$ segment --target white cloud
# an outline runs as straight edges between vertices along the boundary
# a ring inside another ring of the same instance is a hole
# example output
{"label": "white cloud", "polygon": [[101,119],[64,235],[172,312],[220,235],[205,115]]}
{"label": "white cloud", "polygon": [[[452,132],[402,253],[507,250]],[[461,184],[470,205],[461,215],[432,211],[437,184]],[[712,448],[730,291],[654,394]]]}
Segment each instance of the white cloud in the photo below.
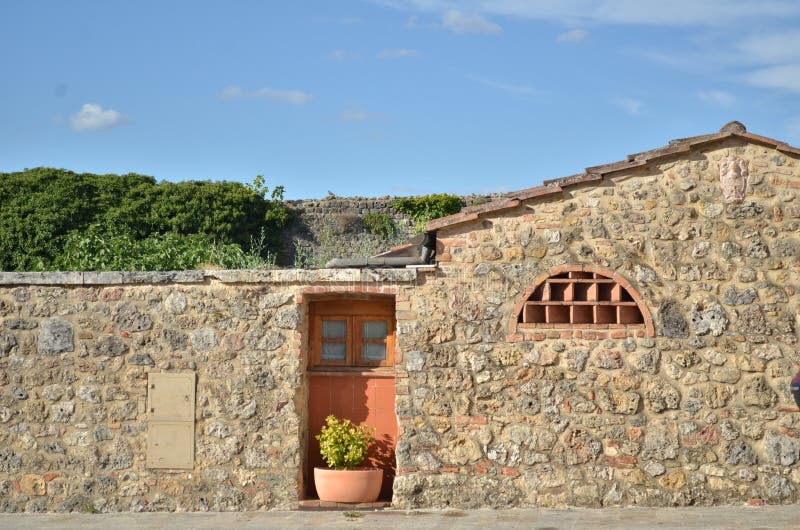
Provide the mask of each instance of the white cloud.
{"label": "white cloud", "polygon": [[98,104],[87,103],[82,106],[80,111],[70,116],[70,127],[76,131],[99,130],[107,130],[126,123],[128,121],[127,117],[112,109],[104,109]]}
{"label": "white cloud", "polygon": [[457,33],[471,33],[494,34],[499,34],[503,32],[502,28],[498,25],[485,19],[480,15],[472,13],[467,13],[454,9],[446,11],[443,15],[442,24],[444,28]]}
{"label": "white cloud", "polygon": [[575,29],[561,34],[557,37],[556,41],[560,43],[569,43],[580,42],[584,40],[588,36],[589,32],[585,30],[581,29]]}
{"label": "white cloud", "polygon": [[587,12],[589,18],[599,22],[623,24],[639,24],[669,26],[722,26],[727,24],[761,18],[780,17],[800,13],[800,5],[790,0],[706,0],[699,2],[695,0],[672,0],[668,2],[632,0],[605,0],[597,1],[575,2],[589,8]]}
{"label": "white cloud", "polygon": [[756,35],[745,39],[738,44],[739,50],[744,54],[744,58],[758,63],[769,64],[785,63],[800,59],[800,31],[796,31],[783,32],[766,35]]}
{"label": "white cloud", "polygon": [[336,61],[342,61],[347,58],[347,54],[346,50],[341,49],[337,49],[332,51],[327,54],[327,58]]}
{"label": "white cloud", "polygon": [[719,54],[702,51],[700,52],[691,52],[677,53],[666,51],[657,51],[645,49],[633,50],[632,53],[654,63],[665,67],[688,71],[703,71],[719,69],[719,67],[730,62],[726,57]]}
{"label": "white cloud", "polygon": [[800,2],[792,0],[678,0],[589,0],[530,1],[516,0],[462,0],[458,2],[451,0],[372,0],[378,3],[406,11],[444,13],[455,8],[472,12],[479,16],[495,16],[552,21],[574,25],[581,24],[635,24],[669,26],[722,26],[734,23],[773,18],[780,19],[800,13]]}
{"label": "white cloud", "polygon": [[621,108],[626,112],[631,115],[636,116],[641,115],[644,103],[638,100],[630,98],[617,98],[611,101],[617,106]]}
{"label": "white cloud", "polygon": [[254,95],[257,97],[265,97],[273,100],[297,105],[301,105],[308,102],[313,98],[310,94],[297,90],[279,90],[267,88],[262,88],[255,91]]}
{"label": "white cloud", "polygon": [[526,85],[518,85],[499,82],[476,76],[468,76],[469,79],[476,82],[492,88],[506,92],[523,95],[532,95],[536,92],[534,88]]}
{"label": "white cloud", "polygon": [[419,53],[417,50],[402,48],[398,49],[389,49],[380,51],[377,55],[378,58],[385,59],[397,58],[417,56]]}
{"label": "white cloud", "polygon": [[406,22],[405,27],[408,29],[416,29],[420,27],[418,20],[418,18],[416,15],[413,15],[409,16]]}
{"label": "white cloud", "polygon": [[[557,0],[370,0],[383,6],[405,12],[408,17],[407,27],[422,27],[420,20],[436,16],[443,17],[439,28],[460,32],[503,33],[503,28],[492,20],[502,22],[506,20],[543,21],[576,29],[566,31],[556,37],[558,43],[579,42],[588,37],[593,28],[601,26],[653,26],[669,28],[691,28],[692,34],[677,48],[667,41],[657,50],[630,49],[630,53],[643,56],[662,65],[719,79],[734,79],[746,84],[766,89],[800,93],[800,30],[796,21],[800,15],[800,0]],[[697,94],[700,98],[723,106],[733,104],[732,96],[718,91],[707,91]],[[642,113],[642,102],[622,104],[620,99],[617,104],[633,114]]]}
{"label": "white cloud", "polygon": [[745,81],[751,85],[800,93],[800,64],[786,64],[759,69],[750,73],[745,76]]}
{"label": "white cloud", "polygon": [[265,98],[280,102],[297,105],[302,105],[311,101],[312,95],[299,90],[284,90],[268,88],[262,88],[250,91],[245,90],[237,86],[230,86],[223,89],[220,94],[221,99],[226,100],[240,98]]}
{"label": "white cloud", "polygon": [[341,116],[342,121],[349,122],[358,122],[371,120],[383,118],[383,115],[374,113],[370,113],[363,110],[357,109],[351,109],[343,112]]}
{"label": "white cloud", "polygon": [[406,20],[404,27],[407,29],[416,29],[437,30],[441,30],[443,26],[440,23],[432,21],[422,21],[418,15],[410,15]]}
{"label": "white cloud", "polygon": [[230,86],[223,89],[220,94],[220,98],[225,100],[230,99],[238,98],[244,96],[244,92],[240,87],[234,86]]}
{"label": "white cloud", "polygon": [[731,94],[727,92],[719,90],[705,90],[697,93],[697,96],[704,102],[721,106],[730,106],[735,102],[736,98]]}

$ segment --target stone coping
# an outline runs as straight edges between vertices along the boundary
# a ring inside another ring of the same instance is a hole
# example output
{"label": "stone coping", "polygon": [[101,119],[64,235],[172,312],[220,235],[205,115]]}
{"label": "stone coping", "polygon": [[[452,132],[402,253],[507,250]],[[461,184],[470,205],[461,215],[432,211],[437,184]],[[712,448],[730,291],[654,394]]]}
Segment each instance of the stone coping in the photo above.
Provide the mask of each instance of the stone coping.
{"label": "stone coping", "polygon": [[217,280],[223,283],[270,283],[293,284],[346,283],[407,283],[416,281],[418,273],[417,268],[389,269],[365,269],[318,269],[312,270],[298,269],[252,270],[190,270],[182,271],[82,272],[77,271],[63,272],[0,272],[0,285],[44,285],[79,286],[133,284],[180,284],[203,283],[209,280]]}

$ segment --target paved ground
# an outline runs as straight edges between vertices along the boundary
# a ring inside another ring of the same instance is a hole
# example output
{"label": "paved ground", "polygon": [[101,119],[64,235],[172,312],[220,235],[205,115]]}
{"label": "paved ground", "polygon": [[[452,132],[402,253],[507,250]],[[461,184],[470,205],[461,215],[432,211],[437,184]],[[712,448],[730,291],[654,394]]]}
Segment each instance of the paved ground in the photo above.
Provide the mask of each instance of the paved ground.
{"label": "paved ground", "polygon": [[620,508],[552,510],[539,509],[523,510],[424,510],[407,512],[391,510],[350,512],[336,511],[312,511],[225,513],[67,514],[0,514],[0,529],[69,529],[92,530],[152,529],[208,529],[231,528],[239,529],[262,528],[380,528],[384,529],[463,528],[481,528],[485,530],[494,530],[498,528],[519,528],[545,530],[589,528],[593,530],[612,529],[800,529],[800,505],[793,506],[658,508]]}

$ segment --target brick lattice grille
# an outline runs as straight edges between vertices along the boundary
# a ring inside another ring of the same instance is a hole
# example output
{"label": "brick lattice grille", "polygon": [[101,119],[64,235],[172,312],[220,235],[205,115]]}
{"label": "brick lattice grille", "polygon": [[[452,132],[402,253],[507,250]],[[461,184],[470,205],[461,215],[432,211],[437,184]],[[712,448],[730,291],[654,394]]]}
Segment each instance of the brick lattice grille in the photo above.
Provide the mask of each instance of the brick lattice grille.
{"label": "brick lattice grille", "polygon": [[561,327],[571,326],[602,327],[644,325],[644,317],[638,305],[629,292],[613,279],[598,273],[579,270],[565,272],[548,277],[535,288],[523,307],[518,319],[519,324],[541,325],[545,324]]}

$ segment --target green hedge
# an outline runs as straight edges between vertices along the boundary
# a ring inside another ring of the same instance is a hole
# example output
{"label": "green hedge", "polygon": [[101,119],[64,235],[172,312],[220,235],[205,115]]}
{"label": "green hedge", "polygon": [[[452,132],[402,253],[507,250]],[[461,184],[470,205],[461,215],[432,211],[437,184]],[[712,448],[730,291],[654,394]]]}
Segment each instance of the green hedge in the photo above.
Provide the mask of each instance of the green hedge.
{"label": "green hedge", "polygon": [[[220,249],[229,244],[238,245],[245,254],[255,251],[265,258],[277,251],[280,232],[289,220],[289,211],[282,200],[282,187],[277,187],[269,199],[261,177],[253,186],[230,182],[191,181],[178,183],[157,183],[153,177],[134,174],[120,175],[100,175],[49,168],[37,168],[15,173],[0,173],[0,270],[57,270],[63,268],[93,268],[114,269],[115,265],[104,266],[102,260],[87,263],[87,257],[77,258],[79,246],[121,250],[135,244],[142,248],[174,245],[178,249],[214,244]],[[117,264],[126,263],[125,269],[149,269],[152,263],[143,257],[138,261],[130,261],[130,256],[137,254],[131,250]],[[166,264],[189,262],[168,260],[153,269],[176,268]],[[257,239],[262,243],[256,250],[253,244]]]}

